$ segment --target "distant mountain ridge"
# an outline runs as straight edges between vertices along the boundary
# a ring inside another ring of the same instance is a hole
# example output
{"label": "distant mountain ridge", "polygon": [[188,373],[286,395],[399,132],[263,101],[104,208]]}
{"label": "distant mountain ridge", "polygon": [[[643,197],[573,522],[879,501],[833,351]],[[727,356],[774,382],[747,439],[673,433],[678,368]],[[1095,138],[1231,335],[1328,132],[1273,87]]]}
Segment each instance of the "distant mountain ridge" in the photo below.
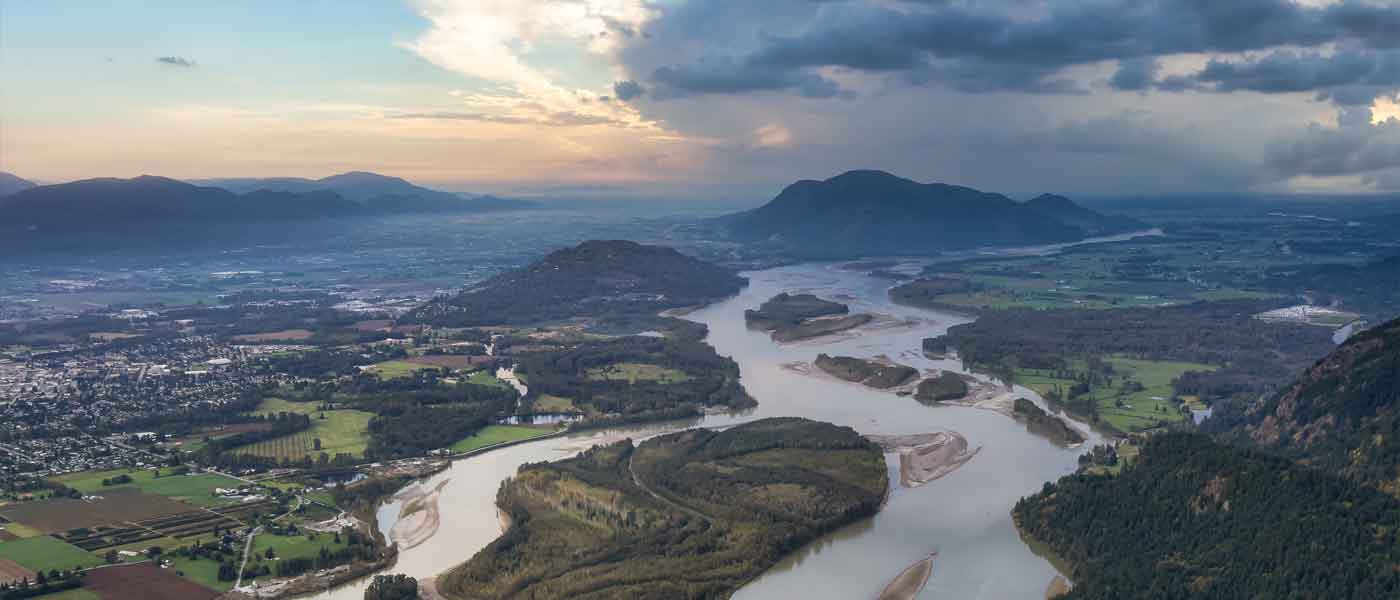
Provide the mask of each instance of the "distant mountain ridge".
{"label": "distant mountain ridge", "polygon": [[360,171],[354,171],[317,179],[291,177],[275,178],[236,178],[199,180],[192,183],[223,188],[236,193],[246,193],[259,190],[298,193],[317,191],[329,191],[378,212],[443,212],[523,209],[537,207],[535,203],[486,195],[476,195],[445,192],[419,186],[401,178]]}
{"label": "distant mountain ridge", "polygon": [[1045,195],[1024,204],[1002,195],[950,184],[914,182],[882,171],[856,170],[823,181],[805,180],[793,183],[763,207],[719,218],[715,223],[736,240],[771,244],[787,253],[805,257],[842,258],[851,256],[917,254],[980,247],[1030,245],[1078,241],[1085,238],[1148,229],[1147,225],[1129,218],[1106,216],[1080,206],[1061,196]]}
{"label": "distant mountain ridge", "polygon": [[7,172],[0,171],[0,197],[6,196],[35,187],[37,184]]}
{"label": "distant mountain ridge", "polygon": [[591,240],[570,248],[560,249],[527,266],[497,276],[455,296],[437,300],[408,315],[404,320],[448,326],[519,325],[586,317],[615,325],[623,322],[651,324],[659,310],[698,305],[737,293],[748,282],[731,271],[668,248],[622,240]]}
{"label": "distant mountain ridge", "polygon": [[[260,183],[235,186],[236,192],[217,186],[198,185],[163,177],[145,175],[130,179],[100,178],[29,188],[0,198],[0,223],[53,232],[102,230],[138,222],[150,224],[180,221],[235,223],[239,222],[294,219],[324,219],[359,216],[430,213],[477,212],[532,207],[531,203],[489,197],[469,198],[419,187],[403,180],[367,173],[351,173],[320,180],[255,180]],[[282,185],[260,185],[269,181],[281,181]]]}

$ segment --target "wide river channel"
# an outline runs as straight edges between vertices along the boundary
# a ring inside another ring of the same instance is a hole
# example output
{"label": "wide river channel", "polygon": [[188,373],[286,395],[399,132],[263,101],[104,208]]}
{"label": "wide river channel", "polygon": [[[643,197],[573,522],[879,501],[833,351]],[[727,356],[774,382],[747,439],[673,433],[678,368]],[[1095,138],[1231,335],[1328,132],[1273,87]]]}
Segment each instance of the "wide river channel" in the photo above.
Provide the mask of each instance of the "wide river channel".
{"label": "wide river channel", "polygon": [[[1018,537],[1009,513],[1016,501],[1075,469],[1079,453],[1100,439],[1094,434],[1087,446],[1071,449],[1059,447],[1009,417],[990,410],[952,406],[927,407],[910,398],[794,371],[783,365],[811,361],[820,353],[868,358],[884,356],[919,369],[963,369],[956,360],[929,360],[920,354],[921,341],[969,318],[897,305],[888,300],[889,281],[823,264],[806,264],[745,273],[751,283],[740,295],[686,315],[709,326],[709,341],[721,355],[729,355],[740,365],[743,385],[759,402],[757,409],[736,415],[711,415],[691,422],[588,432],[514,446],[455,462],[451,468],[419,484],[429,489],[446,480],[442,493],[440,530],[426,542],[402,552],[393,571],[430,579],[467,559],[503,533],[494,503],[497,488],[523,463],[564,459],[594,444],[623,437],[640,438],[687,427],[721,427],[766,417],[797,416],[849,426],[865,434],[906,434],[945,431],[960,432],[979,453],[959,470],[920,488],[898,488],[898,473],[890,471],[895,487],[887,505],[877,516],[832,534],[788,558],[739,591],[736,598],[873,599],[903,568],[937,551],[933,574],[920,597],[972,599],[1041,598],[1057,571]],[[810,293],[849,304],[852,311],[885,315],[896,321],[851,335],[789,345],[775,344],[766,333],[746,329],[742,312],[783,291]],[[363,580],[317,596],[337,600],[361,600]],[[379,511],[386,532],[398,512],[392,502]],[[1017,387],[1016,393],[1044,404],[1032,391]]]}

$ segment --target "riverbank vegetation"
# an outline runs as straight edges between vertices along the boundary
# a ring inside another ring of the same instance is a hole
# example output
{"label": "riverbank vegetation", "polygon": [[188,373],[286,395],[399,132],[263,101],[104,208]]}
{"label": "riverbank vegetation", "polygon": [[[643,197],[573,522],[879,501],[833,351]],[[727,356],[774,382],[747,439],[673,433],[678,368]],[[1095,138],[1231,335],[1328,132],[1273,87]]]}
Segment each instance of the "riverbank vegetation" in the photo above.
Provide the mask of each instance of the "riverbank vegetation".
{"label": "riverbank vegetation", "polygon": [[629,441],[597,447],[564,461],[526,465],[499,490],[498,503],[511,517],[511,529],[470,560],[439,578],[439,590],[451,598],[724,598],[788,553],[821,535],[877,511],[888,485],[882,450],[850,429],[793,417],[751,422],[720,432],[700,429],[662,436],[635,446]]}
{"label": "riverbank vegetation", "polygon": [[822,299],[810,294],[796,294],[780,293],[761,304],[759,308],[744,311],[747,327],[772,332],[773,340],[784,343],[799,341],[837,333],[867,324],[874,318],[870,315],[862,314],[851,315],[847,305]]}

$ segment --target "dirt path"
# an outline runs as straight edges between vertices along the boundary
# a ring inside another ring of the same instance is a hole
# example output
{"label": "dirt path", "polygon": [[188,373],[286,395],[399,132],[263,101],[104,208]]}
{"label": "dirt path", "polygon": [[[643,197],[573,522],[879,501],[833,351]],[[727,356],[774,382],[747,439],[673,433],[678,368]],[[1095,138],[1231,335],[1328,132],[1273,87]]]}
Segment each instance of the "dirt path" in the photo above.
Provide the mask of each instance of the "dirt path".
{"label": "dirt path", "polygon": [[635,457],[635,450],[628,460],[628,469],[635,484],[650,495],[668,506],[701,519],[710,524],[713,520],[708,516],[698,511],[679,504],[659,494],[644,484],[634,469],[633,461]]}

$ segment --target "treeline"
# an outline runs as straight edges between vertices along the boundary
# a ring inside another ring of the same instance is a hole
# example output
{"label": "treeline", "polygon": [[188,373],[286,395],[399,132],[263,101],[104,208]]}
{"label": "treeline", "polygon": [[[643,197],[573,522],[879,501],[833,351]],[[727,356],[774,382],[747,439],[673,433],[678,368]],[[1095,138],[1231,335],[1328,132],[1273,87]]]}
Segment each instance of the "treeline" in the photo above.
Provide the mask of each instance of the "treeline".
{"label": "treeline", "polygon": [[42,571],[37,572],[32,582],[26,577],[16,581],[4,583],[0,583],[0,600],[25,600],[76,589],[83,585],[83,573],[79,571],[66,571],[52,570],[46,573]]}
{"label": "treeline", "polygon": [[1200,434],[1164,433],[1146,440],[1139,458],[1116,476],[1081,474],[1069,476],[1018,502],[1012,514],[1022,530],[1071,564],[1074,586],[1065,599],[1177,598],[1200,597],[1228,599],[1289,598],[1371,599],[1400,597],[1400,501],[1365,486],[1256,451],[1220,445]]}
{"label": "treeline", "polygon": [[[756,404],[739,383],[739,369],[734,360],[719,356],[709,344],[687,339],[630,336],[611,340],[587,342],[566,350],[521,355],[518,370],[528,376],[530,400],[546,394],[569,398],[580,408],[587,407],[604,417],[637,420],[654,420],[674,415],[680,409],[714,406],[742,409]],[[685,382],[671,383],[641,379],[634,382],[590,377],[589,370],[604,368],[619,363],[642,363],[681,371],[689,377]]]}
{"label": "treeline", "polygon": [[[1012,309],[986,312],[975,322],[951,327],[947,334],[924,343],[926,351],[953,347],[963,360],[1006,380],[1012,379],[1017,368],[1069,371],[1071,361],[1122,355],[1137,359],[1186,361],[1218,366],[1217,371],[1196,373],[1183,380],[1183,387],[1178,393],[1203,392],[1245,397],[1256,396],[1274,387],[1332,348],[1331,332],[1325,328],[1295,324],[1267,322],[1252,317],[1274,305],[1250,301],[1200,303],[1160,308],[1134,308],[1099,310],[1054,309],[1050,310]],[[1222,396],[1205,396],[1207,402]]]}

